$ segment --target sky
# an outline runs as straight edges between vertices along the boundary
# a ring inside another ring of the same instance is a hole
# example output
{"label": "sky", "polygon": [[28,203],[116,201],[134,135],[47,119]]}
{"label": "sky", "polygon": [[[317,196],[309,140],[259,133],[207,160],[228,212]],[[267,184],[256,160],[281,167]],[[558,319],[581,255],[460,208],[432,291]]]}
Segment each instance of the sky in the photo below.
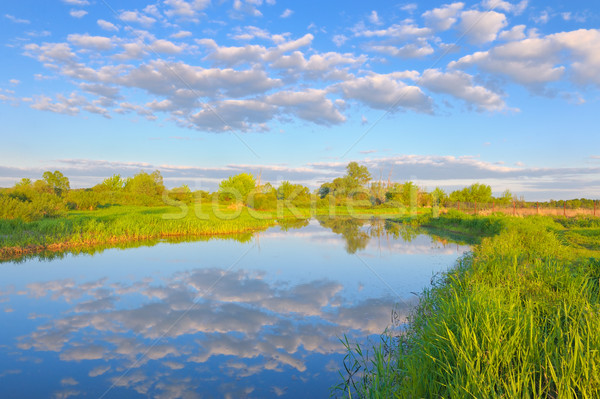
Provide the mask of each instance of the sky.
{"label": "sky", "polygon": [[409,2],[372,1],[194,0],[117,1],[111,0],[26,0],[2,3],[0,13],[0,186],[9,187],[22,177],[39,178],[45,170],[61,170],[74,188],[91,186],[116,173],[129,177],[140,171],[160,170],[168,187],[187,184],[193,189],[214,190],[222,178],[246,171],[276,185],[285,179],[314,188],[343,174],[346,164],[352,160],[368,166],[375,180],[412,181],[429,190],[437,186],[450,190],[477,182],[491,185],[496,195],[506,189],[529,200],[600,198],[600,3],[587,1],[495,0],[452,2],[429,1]]}

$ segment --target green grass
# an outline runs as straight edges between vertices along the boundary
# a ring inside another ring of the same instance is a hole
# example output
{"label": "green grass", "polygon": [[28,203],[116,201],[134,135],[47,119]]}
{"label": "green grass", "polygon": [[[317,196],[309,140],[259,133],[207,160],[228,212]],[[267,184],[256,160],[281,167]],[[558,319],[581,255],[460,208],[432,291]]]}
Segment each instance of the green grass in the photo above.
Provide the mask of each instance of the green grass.
{"label": "green grass", "polygon": [[[224,208],[220,209],[222,219],[211,215],[206,220],[198,218],[193,210],[189,210],[185,217],[178,218],[183,215],[179,208],[161,207],[154,208],[130,206],[116,206],[94,211],[73,211],[68,213],[66,217],[47,219],[31,222],[24,222],[20,220],[0,220],[0,254],[4,257],[17,256],[24,253],[43,250],[58,250],[71,247],[86,246],[178,236],[197,236],[235,234],[248,231],[264,229],[275,224],[276,220],[268,218],[257,218],[250,215],[246,209],[242,209],[239,216],[229,219],[230,216],[235,216],[237,212]],[[207,207],[202,209],[208,216],[210,208]]]}
{"label": "green grass", "polygon": [[243,207],[238,209],[207,203],[197,207],[190,206],[182,208],[172,207],[117,206],[110,206],[92,211],[69,211],[65,216],[26,222],[20,219],[0,219],[0,259],[8,259],[42,251],[59,251],[67,249],[115,245],[129,241],[154,240],[169,237],[189,236],[193,237],[213,235],[229,235],[265,229],[278,223],[288,226],[291,222],[283,222],[287,220],[302,220],[317,215],[351,216],[361,219],[374,217],[384,218],[401,215],[401,208],[350,208],[343,206],[328,208],[298,208],[286,206],[279,210],[263,211]]}
{"label": "green grass", "polygon": [[[381,346],[371,348],[368,357],[364,349],[348,345],[348,357],[354,360],[355,369],[366,370],[359,378],[345,379],[337,391],[347,397],[470,398],[587,398],[600,397],[600,254],[590,249],[590,242],[598,246],[599,235],[596,220],[584,219],[566,221],[548,217],[513,218],[500,216],[484,217],[463,217],[455,213],[436,221],[422,220],[426,223],[464,228],[468,226],[476,231],[488,233],[474,249],[429,289],[422,293],[420,303],[411,318],[406,333],[396,339],[394,351]],[[579,245],[577,240],[584,240],[588,247]]]}

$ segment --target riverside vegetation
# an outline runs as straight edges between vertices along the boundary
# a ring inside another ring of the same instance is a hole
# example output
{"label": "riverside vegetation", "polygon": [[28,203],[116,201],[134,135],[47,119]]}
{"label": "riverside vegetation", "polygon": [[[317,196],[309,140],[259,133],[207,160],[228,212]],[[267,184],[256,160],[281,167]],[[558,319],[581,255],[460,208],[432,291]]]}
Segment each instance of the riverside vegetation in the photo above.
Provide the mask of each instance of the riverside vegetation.
{"label": "riverside vegetation", "polygon": [[[448,197],[440,188],[428,193],[411,182],[399,183],[372,182],[371,174],[365,166],[350,162],[345,175],[324,184],[312,193],[307,187],[285,181],[276,188],[269,183],[262,184],[249,174],[242,173],[222,181],[214,193],[203,191],[192,192],[186,185],[168,190],[159,171],[150,173],[142,172],[125,179],[117,174],[88,189],[71,189],[69,179],[59,171],[46,171],[40,180],[23,179],[10,188],[0,189],[0,257],[5,259],[46,250],[62,250],[71,248],[177,236],[194,236],[241,233],[266,228],[288,218],[304,218],[316,215],[366,217],[387,217],[422,213],[427,206],[440,203]],[[482,201],[484,196],[491,198],[491,187],[477,184],[452,195],[463,197],[469,195]]]}
{"label": "riverside vegetation", "polygon": [[438,277],[433,286],[420,294],[420,303],[409,319],[405,331],[400,334],[384,334],[380,343],[369,349],[344,341],[348,351],[345,361],[347,373],[334,393],[350,397],[374,397],[507,398],[517,397],[540,398],[591,398],[600,396],[600,220],[596,218],[554,218],[543,216],[516,218],[498,215],[489,217],[469,216],[456,211],[436,218],[420,217],[418,223],[429,228],[443,228],[469,233],[483,238],[453,269]]}

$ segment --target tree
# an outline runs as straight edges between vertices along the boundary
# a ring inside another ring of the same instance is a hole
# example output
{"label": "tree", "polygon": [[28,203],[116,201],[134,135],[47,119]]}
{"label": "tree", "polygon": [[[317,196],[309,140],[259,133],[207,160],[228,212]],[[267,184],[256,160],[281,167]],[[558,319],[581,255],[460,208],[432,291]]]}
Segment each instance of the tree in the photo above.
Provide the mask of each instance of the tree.
{"label": "tree", "polygon": [[241,201],[245,202],[248,196],[256,187],[256,183],[255,179],[251,174],[245,173],[241,173],[235,176],[231,176],[227,179],[222,181],[219,185],[219,193],[223,194],[226,200],[231,200],[239,194]]}
{"label": "tree", "polygon": [[143,171],[126,180],[124,188],[126,191],[140,195],[145,195],[149,197],[160,197],[165,189],[161,173],[157,170],[149,174]]}
{"label": "tree", "polygon": [[497,198],[497,201],[500,203],[498,204],[507,205],[511,203],[513,199],[513,194],[509,191],[511,190],[506,189],[502,194],[501,196]]}
{"label": "tree", "polygon": [[439,187],[436,187],[431,193],[433,201],[433,204],[438,205],[444,205],[447,199],[447,195],[445,191]]}
{"label": "tree", "polygon": [[49,187],[53,190],[56,195],[61,196],[62,194],[70,189],[69,179],[63,175],[60,171],[57,170],[53,172],[48,171],[44,172],[42,177]]}
{"label": "tree", "polygon": [[102,183],[103,188],[109,191],[113,192],[120,191],[124,188],[125,184],[125,180],[123,180],[119,174],[116,174],[111,177],[104,179]]}
{"label": "tree", "polygon": [[347,188],[354,189],[360,187],[365,187],[371,179],[372,177],[366,166],[359,165],[357,162],[350,162],[346,167],[347,173],[346,177],[350,187]]}

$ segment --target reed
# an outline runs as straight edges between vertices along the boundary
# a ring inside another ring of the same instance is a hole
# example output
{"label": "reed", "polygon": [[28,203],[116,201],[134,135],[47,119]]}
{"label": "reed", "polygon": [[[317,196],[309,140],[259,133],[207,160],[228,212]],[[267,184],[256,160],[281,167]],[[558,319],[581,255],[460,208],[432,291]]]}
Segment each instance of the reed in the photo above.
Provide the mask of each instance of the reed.
{"label": "reed", "polygon": [[[411,317],[406,332],[399,337],[392,355],[380,346],[370,348],[370,356],[365,356],[365,349],[347,345],[348,352],[366,373],[358,379],[345,379],[336,392],[348,397],[398,397],[495,398],[499,397],[558,398],[591,398],[600,396],[600,258],[596,251],[593,258],[589,249],[580,251],[564,238],[565,227],[555,219],[546,217],[483,219],[477,222],[470,217],[458,222],[451,214],[450,219],[436,223],[468,225],[485,230],[494,230],[497,221],[502,227],[496,235],[484,238],[448,272],[440,277],[431,288],[422,293],[419,305]],[[581,221],[576,224],[581,229],[595,231],[594,224]]]}

